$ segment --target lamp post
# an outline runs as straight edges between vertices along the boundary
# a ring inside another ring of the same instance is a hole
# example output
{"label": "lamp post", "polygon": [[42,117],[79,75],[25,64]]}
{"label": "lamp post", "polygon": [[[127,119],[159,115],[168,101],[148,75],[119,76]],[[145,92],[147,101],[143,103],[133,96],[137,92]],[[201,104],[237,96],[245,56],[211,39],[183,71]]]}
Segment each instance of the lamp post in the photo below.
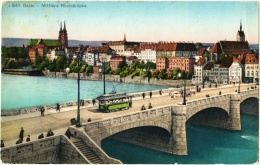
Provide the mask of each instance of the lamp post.
{"label": "lamp post", "polygon": [[78,102],[77,117],[77,123],[76,127],[80,127],[80,81],[79,66],[79,58],[80,54],[78,52],[78,54],[73,56],[73,59],[77,60],[78,68],[77,66],[78,78],[77,80],[78,84]]}
{"label": "lamp post", "polygon": [[66,71],[67,75],[66,74],[66,78],[68,78],[68,75],[70,71],[70,68],[68,66],[65,71]]}
{"label": "lamp post", "polygon": [[103,76],[104,88],[104,92],[102,93],[106,94],[105,80],[105,64],[104,59],[106,59],[102,57],[101,60],[102,58],[102,64]]}
{"label": "lamp post", "polygon": [[[182,105],[186,105],[186,79],[184,79],[184,84],[183,97],[183,101]],[[178,76],[180,79],[182,74],[180,72],[179,74],[178,72]]]}
{"label": "lamp post", "polygon": [[203,84],[202,88],[204,89],[205,79],[205,77],[203,77]]}
{"label": "lamp post", "polygon": [[239,94],[240,92],[240,82],[239,80],[238,92]]}

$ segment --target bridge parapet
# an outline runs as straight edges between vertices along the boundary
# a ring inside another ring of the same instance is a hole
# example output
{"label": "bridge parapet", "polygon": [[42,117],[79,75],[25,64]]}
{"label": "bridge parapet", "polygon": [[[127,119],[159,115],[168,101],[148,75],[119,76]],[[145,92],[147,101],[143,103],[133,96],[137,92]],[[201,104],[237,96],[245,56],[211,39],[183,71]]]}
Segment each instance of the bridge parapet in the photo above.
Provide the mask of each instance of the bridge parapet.
{"label": "bridge parapet", "polygon": [[251,97],[259,98],[259,90],[257,89],[250,89],[252,90],[242,91],[239,93],[241,101],[240,99],[241,103],[242,102],[246,99],[250,97]]}
{"label": "bridge parapet", "polygon": [[223,94],[225,95],[221,95],[210,97],[205,98],[191,101],[187,102],[187,116],[186,114],[187,120],[195,114],[202,110],[209,108],[215,107],[220,108],[224,110],[229,114],[230,112],[230,107],[229,105],[231,94]]}
{"label": "bridge parapet", "polygon": [[171,129],[169,123],[171,119],[171,106],[165,106],[163,107],[159,107],[142,111],[136,112],[114,117],[91,122],[85,123],[82,124],[85,131],[91,138],[95,140],[97,144],[101,144],[100,143],[101,140],[118,132],[132,128],[136,127],[145,126],[157,126],[165,129],[169,131],[169,133]]}

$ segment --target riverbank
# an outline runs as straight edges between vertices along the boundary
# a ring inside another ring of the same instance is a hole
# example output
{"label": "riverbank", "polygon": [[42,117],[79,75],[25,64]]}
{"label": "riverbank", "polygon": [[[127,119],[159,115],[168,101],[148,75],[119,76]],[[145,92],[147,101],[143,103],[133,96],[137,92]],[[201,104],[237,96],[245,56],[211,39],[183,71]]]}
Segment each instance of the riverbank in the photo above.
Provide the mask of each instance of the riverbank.
{"label": "riverbank", "polygon": [[[105,77],[105,81],[112,82],[120,82],[136,84],[158,85],[165,86],[169,86],[174,87],[181,86],[183,83],[183,81],[179,80],[165,80],[153,78],[148,79],[147,77],[143,78],[139,76],[136,76],[132,78],[130,76],[124,77],[120,77],[120,75],[112,75],[106,74]],[[70,73],[68,74],[64,72],[51,72],[47,70],[44,70],[43,73],[44,76],[49,77],[66,78],[77,79],[78,75],[77,73]],[[91,73],[90,74],[84,73],[80,73],[80,78],[81,80],[96,81],[103,81],[103,75],[99,74],[95,74]],[[187,86],[191,86],[191,80],[186,80],[186,82]]]}

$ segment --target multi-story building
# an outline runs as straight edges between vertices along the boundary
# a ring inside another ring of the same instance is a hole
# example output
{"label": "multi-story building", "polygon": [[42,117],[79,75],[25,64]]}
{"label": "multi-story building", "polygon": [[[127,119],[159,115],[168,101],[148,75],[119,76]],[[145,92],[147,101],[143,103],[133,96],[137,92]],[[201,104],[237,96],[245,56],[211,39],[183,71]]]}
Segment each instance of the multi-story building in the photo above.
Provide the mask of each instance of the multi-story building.
{"label": "multi-story building", "polygon": [[196,47],[194,43],[184,43],[166,42],[168,43],[162,42],[164,43],[158,43],[158,45],[156,49],[156,66],[158,70],[167,69],[175,69],[179,68],[183,71],[188,72],[193,72],[194,70],[195,56],[197,52],[197,51]]}
{"label": "multi-story building", "polygon": [[233,57],[233,62],[231,66],[229,68],[229,84],[235,84],[242,83],[243,77],[243,68],[242,64],[241,64],[239,59],[234,56]]}
{"label": "multi-story building", "polygon": [[155,43],[144,43],[140,45],[136,52],[138,53],[135,54],[139,60],[145,62],[145,63],[147,62],[151,62],[156,63],[156,52],[157,44]]}
{"label": "multi-story building", "polygon": [[209,73],[209,82],[221,84],[229,84],[229,68],[231,65],[233,61],[233,57],[231,56],[227,56],[216,62],[215,63],[213,67],[211,69]]}
{"label": "multi-story building", "polygon": [[258,78],[259,62],[255,54],[246,54],[245,59],[245,81],[248,82],[258,82]]}
{"label": "multi-story building", "polygon": [[115,52],[119,55],[124,55],[125,52],[128,48],[133,46],[136,45],[138,46],[140,44],[137,42],[130,42],[126,41],[126,35],[124,35],[124,37],[123,41],[112,41],[108,42],[108,46],[112,49],[116,51]]}
{"label": "multi-story building", "polygon": [[175,57],[177,58],[168,58],[168,68],[172,70],[175,69],[179,68],[181,70],[187,72],[192,72],[193,74],[194,70],[195,58],[179,58]]}
{"label": "multi-story building", "polygon": [[126,57],[124,56],[113,56],[115,57],[111,57],[110,60],[110,64],[111,70],[117,70],[118,68],[119,63],[125,61],[126,59]]}
{"label": "multi-story building", "polygon": [[204,66],[208,63],[207,62],[206,58],[202,57],[195,63],[194,68],[194,74],[192,79],[192,83],[195,84],[199,84],[203,83],[203,70]]}
{"label": "multi-story building", "polygon": [[52,61],[53,60],[59,57],[60,56],[65,56],[66,58],[66,54],[65,49],[60,48],[56,48],[54,49],[50,49],[46,54],[46,58]]}

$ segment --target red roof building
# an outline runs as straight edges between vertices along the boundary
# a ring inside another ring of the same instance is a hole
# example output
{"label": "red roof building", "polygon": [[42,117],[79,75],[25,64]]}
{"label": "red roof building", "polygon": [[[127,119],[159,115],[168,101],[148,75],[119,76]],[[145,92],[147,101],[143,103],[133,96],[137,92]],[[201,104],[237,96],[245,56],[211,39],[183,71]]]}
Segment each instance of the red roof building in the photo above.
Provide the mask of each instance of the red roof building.
{"label": "red roof building", "polygon": [[115,71],[116,69],[117,71],[118,67],[119,63],[125,61],[126,60],[125,56],[114,56],[116,57],[111,57],[110,60],[110,65],[111,69]]}

